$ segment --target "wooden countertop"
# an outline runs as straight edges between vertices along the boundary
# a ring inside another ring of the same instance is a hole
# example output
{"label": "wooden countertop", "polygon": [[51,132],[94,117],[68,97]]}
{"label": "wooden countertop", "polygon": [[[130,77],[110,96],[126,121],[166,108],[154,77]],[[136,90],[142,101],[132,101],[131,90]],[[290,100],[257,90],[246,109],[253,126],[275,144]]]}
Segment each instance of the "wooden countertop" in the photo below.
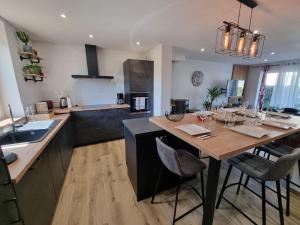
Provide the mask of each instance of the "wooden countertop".
{"label": "wooden countertop", "polygon": [[64,114],[72,112],[87,111],[92,110],[96,110],[113,109],[117,109],[130,108],[130,105],[126,104],[102,104],[100,105],[92,105],[80,106],[74,107],[67,109],[69,108],[64,109],[60,109],[58,108],[54,109],[54,114]]}
{"label": "wooden countertop", "polygon": [[216,137],[211,138],[204,140],[196,136],[191,136],[180,130],[174,127],[185,124],[197,124],[201,126],[201,122],[198,121],[196,117],[191,114],[186,114],[183,120],[179,122],[172,122],[168,120],[163,116],[159,117],[151,117],[149,120],[158,126],[188,143],[202,151],[208,155],[218,160],[227,159],[252,148],[260,145],[268,143],[274,140],[279,139],[300,131],[300,117],[294,116],[284,121],[297,124],[297,128],[291,128],[286,130],[278,128],[266,126],[262,126],[263,128],[271,131],[269,136],[266,136],[262,138],[255,138],[231,131],[230,129],[224,128],[224,123],[216,122],[216,129],[215,133]]}
{"label": "wooden countertop", "polygon": [[63,115],[56,115],[51,118],[52,119],[59,119],[61,120],[53,129],[44,139],[43,141],[34,143],[17,144],[8,146],[2,146],[2,150],[5,152],[13,152],[17,154],[18,156],[18,160],[8,166],[9,171],[11,178],[14,183],[18,183],[31,166],[35,161],[41,154],[46,147],[53,138],[65,123],[70,116],[69,114],[65,114]]}

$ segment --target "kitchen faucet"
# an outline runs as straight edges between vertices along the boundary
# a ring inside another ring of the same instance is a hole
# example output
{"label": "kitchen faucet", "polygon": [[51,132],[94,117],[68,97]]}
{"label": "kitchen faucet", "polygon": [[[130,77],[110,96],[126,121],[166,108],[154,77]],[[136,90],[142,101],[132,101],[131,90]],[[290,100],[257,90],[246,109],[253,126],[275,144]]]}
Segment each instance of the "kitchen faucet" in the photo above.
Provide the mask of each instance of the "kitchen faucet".
{"label": "kitchen faucet", "polygon": [[12,123],[12,129],[15,134],[16,131],[16,126],[13,115],[12,110],[10,104],[8,104],[8,107],[11,119]]}

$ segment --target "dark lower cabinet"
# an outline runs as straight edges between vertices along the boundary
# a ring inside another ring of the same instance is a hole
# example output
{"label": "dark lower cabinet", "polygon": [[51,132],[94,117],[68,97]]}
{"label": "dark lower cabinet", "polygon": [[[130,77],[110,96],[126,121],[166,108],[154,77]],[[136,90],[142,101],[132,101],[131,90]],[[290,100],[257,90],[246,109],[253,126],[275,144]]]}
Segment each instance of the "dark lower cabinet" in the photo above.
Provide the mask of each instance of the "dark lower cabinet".
{"label": "dark lower cabinet", "polygon": [[79,146],[91,144],[123,138],[124,136],[124,130],[122,120],[130,118],[130,113],[129,108],[122,108],[120,109],[112,109],[92,110],[76,112],[72,112],[71,115],[73,122],[75,146]]}
{"label": "dark lower cabinet", "polygon": [[[4,213],[10,216],[2,219],[0,219],[1,225],[15,224],[20,225],[23,221],[25,225],[50,225],[54,214],[61,189],[63,185],[64,179],[72,154],[73,147],[72,134],[72,127],[69,119],[44,150],[42,154],[36,160],[31,167],[17,184],[11,186],[16,188],[15,189],[4,190],[3,189],[2,185],[0,185],[0,195],[7,199],[15,199],[8,205],[0,205],[0,212],[6,212]],[[22,219],[19,223],[6,223],[11,220],[18,217],[19,213]],[[4,182],[0,179],[0,184]]]}
{"label": "dark lower cabinet", "polygon": [[25,223],[25,225],[47,225],[51,224],[52,218],[55,210],[56,204],[56,196],[53,184],[48,157],[46,151],[44,151],[29,170],[24,176],[21,180],[16,186],[16,190],[18,199],[18,203]]}
{"label": "dark lower cabinet", "polygon": [[73,137],[73,131],[71,121],[71,119],[69,119],[65,124],[61,130],[58,134],[56,138],[57,139],[59,140],[59,148],[60,146],[62,164],[65,174],[67,170],[70,162],[73,151],[74,142]]}
{"label": "dark lower cabinet", "polygon": [[48,158],[51,175],[54,189],[56,198],[58,198],[62,186],[64,181],[65,173],[65,172],[62,159],[62,147],[60,141],[63,140],[59,137],[60,135],[59,133],[49,144],[47,147],[46,152]]}

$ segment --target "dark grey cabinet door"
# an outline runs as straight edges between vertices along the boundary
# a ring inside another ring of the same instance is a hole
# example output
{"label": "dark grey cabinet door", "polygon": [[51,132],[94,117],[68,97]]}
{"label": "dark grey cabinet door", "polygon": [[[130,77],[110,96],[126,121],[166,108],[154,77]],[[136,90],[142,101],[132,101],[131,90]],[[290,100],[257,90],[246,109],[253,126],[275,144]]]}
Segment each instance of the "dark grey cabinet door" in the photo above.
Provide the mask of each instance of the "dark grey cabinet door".
{"label": "dark grey cabinet door", "polygon": [[65,125],[64,126],[57,135],[56,139],[57,139],[60,146],[61,156],[63,169],[65,174],[67,170],[72,156],[73,150],[73,136],[72,127],[70,119],[65,123]]}
{"label": "dark grey cabinet door", "polygon": [[16,190],[18,198],[19,207],[26,225],[50,225],[53,217],[56,205],[56,197],[51,176],[51,173],[47,155],[47,148],[45,150],[28,171],[21,180],[16,186]]}
{"label": "dark grey cabinet door", "polygon": [[99,110],[76,112],[72,112],[72,119],[74,123],[74,127],[75,145],[77,146],[90,144],[112,140],[117,139],[124,137],[124,131],[122,120],[130,118],[129,109],[106,109],[104,110]]}
{"label": "dark grey cabinet door", "polygon": [[62,158],[61,155],[61,147],[62,149],[61,137],[60,139],[58,134],[50,143],[47,147],[46,151],[48,158],[53,185],[55,192],[57,200],[58,198],[64,181],[64,177],[65,173],[64,171]]}

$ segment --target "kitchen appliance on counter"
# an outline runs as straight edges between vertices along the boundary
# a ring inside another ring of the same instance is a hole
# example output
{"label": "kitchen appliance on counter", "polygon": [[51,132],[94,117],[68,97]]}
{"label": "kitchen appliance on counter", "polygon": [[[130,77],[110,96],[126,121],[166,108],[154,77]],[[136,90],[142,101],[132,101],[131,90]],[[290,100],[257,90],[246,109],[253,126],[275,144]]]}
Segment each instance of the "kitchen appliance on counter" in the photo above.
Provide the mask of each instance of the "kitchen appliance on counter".
{"label": "kitchen appliance on counter", "polygon": [[171,112],[174,113],[180,114],[181,113],[188,113],[189,111],[189,100],[187,99],[173,99],[172,102],[172,108]]}
{"label": "kitchen appliance on counter", "polygon": [[61,97],[60,100],[59,104],[61,109],[67,108],[68,106],[67,98],[65,97]]}
{"label": "kitchen appliance on counter", "polygon": [[124,104],[124,94],[122,93],[117,93],[117,104]]}
{"label": "kitchen appliance on counter", "polygon": [[48,113],[49,111],[47,102],[37,102],[39,103],[35,103],[36,112],[39,114],[41,114]]}
{"label": "kitchen appliance on counter", "polygon": [[132,92],[134,93],[129,93],[128,98],[129,98],[130,108],[131,112],[146,112],[150,111],[150,103],[149,99],[150,97],[150,93],[148,92]]}

